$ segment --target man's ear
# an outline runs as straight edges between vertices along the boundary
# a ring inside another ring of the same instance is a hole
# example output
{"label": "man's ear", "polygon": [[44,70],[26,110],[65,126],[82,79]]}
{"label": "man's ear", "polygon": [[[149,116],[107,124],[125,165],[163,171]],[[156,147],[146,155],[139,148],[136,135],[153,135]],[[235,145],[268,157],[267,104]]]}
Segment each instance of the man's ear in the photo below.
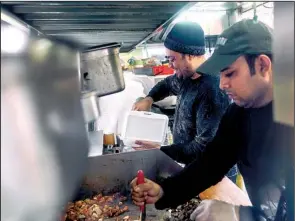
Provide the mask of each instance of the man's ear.
{"label": "man's ear", "polygon": [[262,77],[266,77],[266,75],[269,75],[270,71],[271,73],[272,67],[272,63],[270,58],[266,55],[260,55],[256,60],[256,72],[260,74]]}

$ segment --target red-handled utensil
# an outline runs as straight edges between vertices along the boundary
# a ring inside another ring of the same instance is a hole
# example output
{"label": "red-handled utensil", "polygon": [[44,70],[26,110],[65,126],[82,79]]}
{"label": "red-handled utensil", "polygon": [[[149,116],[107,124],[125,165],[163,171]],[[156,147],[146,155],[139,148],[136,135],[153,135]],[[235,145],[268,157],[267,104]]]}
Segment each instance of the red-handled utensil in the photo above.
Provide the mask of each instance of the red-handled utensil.
{"label": "red-handled utensil", "polygon": [[[146,217],[146,209],[145,204],[141,206],[140,207],[140,215],[139,220],[141,221],[145,221]],[[137,185],[145,183],[144,182],[144,172],[141,170],[139,170],[137,174]]]}

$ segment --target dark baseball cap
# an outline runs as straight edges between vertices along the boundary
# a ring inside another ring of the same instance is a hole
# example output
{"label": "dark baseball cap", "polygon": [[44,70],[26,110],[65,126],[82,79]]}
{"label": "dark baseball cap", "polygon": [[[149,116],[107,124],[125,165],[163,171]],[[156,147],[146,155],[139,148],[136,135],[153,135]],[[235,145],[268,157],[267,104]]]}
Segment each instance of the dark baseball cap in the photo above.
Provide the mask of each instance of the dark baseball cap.
{"label": "dark baseball cap", "polygon": [[260,21],[256,21],[252,19],[244,19],[234,24],[223,32],[218,38],[216,44],[215,50],[211,57],[198,68],[196,72],[203,74],[219,74],[221,70],[225,69],[238,59],[240,56],[248,54],[272,54],[272,50],[273,30],[268,26]]}

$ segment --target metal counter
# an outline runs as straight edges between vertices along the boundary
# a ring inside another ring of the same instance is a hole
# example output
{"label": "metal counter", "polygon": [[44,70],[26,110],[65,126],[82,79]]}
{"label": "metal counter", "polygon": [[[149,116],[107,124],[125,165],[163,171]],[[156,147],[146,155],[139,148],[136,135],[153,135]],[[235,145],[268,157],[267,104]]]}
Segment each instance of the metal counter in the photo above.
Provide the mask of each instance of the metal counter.
{"label": "metal counter", "polygon": [[[117,154],[113,154],[94,157],[89,157],[88,168],[83,181],[82,187],[98,193],[109,194],[119,192],[123,195],[127,196],[129,200],[125,203],[129,208],[129,212],[124,213],[120,217],[128,215],[134,219],[138,218],[139,208],[132,203],[130,196],[130,183],[136,176],[138,170],[143,170],[146,178],[150,179],[157,182],[174,174],[182,169],[182,167],[164,153],[158,149],[151,149],[153,150],[148,150],[128,152],[124,152]],[[166,210],[156,210],[154,205],[147,205],[147,220],[163,220],[163,218],[169,214]],[[116,220],[116,218],[106,219],[109,220]]]}

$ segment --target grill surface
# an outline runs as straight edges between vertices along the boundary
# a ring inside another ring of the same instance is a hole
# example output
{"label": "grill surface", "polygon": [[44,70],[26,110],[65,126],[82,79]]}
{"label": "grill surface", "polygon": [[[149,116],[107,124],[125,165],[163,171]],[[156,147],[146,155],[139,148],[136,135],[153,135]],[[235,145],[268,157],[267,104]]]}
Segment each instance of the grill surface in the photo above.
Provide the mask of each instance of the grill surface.
{"label": "grill surface", "polygon": [[[122,195],[128,197],[128,200],[124,204],[129,206],[129,212],[125,213],[120,216],[122,218],[125,216],[129,215],[131,219],[136,220],[139,218],[139,208],[132,203],[130,192],[130,183],[137,174],[137,170],[143,170],[146,178],[156,181],[156,182],[181,170],[183,168],[161,151],[157,149],[152,150],[136,151],[92,157],[89,160],[88,170],[82,185],[74,200],[74,201],[92,197],[94,194],[101,193],[104,195],[111,195],[118,192]],[[161,221],[167,213],[166,211],[156,210],[153,205],[147,205],[146,209],[147,215],[147,221],[152,220]],[[116,220],[116,218],[106,219],[109,220]]]}
{"label": "grill surface", "polygon": [[[127,197],[129,199],[128,200],[124,202],[124,206],[128,206],[129,210],[129,211],[124,213],[119,216],[111,218],[104,219],[104,221],[116,221],[117,219],[122,220],[125,216],[129,216],[131,220],[138,220],[139,216],[139,207],[133,204],[130,192],[125,190],[121,192],[122,195]],[[163,218],[168,216],[168,212],[164,210],[156,210],[154,206],[155,205],[146,205],[146,221],[156,221],[154,220],[161,221],[165,219]],[[82,186],[79,190],[79,191],[74,200],[73,201],[83,200],[87,198],[92,198],[95,194],[96,196],[97,192],[90,189],[86,186]],[[118,191],[116,188],[114,191],[110,190],[108,191],[108,195],[112,195],[112,193],[116,193]],[[115,200],[112,204],[116,205],[118,204],[118,200]]]}
{"label": "grill surface", "polygon": [[[129,207],[129,211],[117,217],[105,219],[103,220],[108,221],[116,221],[116,218],[120,218],[118,219],[121,220],[126,216],[129,216],[131,221],[135,220],[139,220],[139,212],[140,214],[139,207],[138,207],[132,203],[131,199],[128,200],[128,201],[123,204]],[[164,221],[163,217],[165,217],[168,212],[159,210],[156,210],[154,206],[152,205],[146,205],[146,221]]]}

